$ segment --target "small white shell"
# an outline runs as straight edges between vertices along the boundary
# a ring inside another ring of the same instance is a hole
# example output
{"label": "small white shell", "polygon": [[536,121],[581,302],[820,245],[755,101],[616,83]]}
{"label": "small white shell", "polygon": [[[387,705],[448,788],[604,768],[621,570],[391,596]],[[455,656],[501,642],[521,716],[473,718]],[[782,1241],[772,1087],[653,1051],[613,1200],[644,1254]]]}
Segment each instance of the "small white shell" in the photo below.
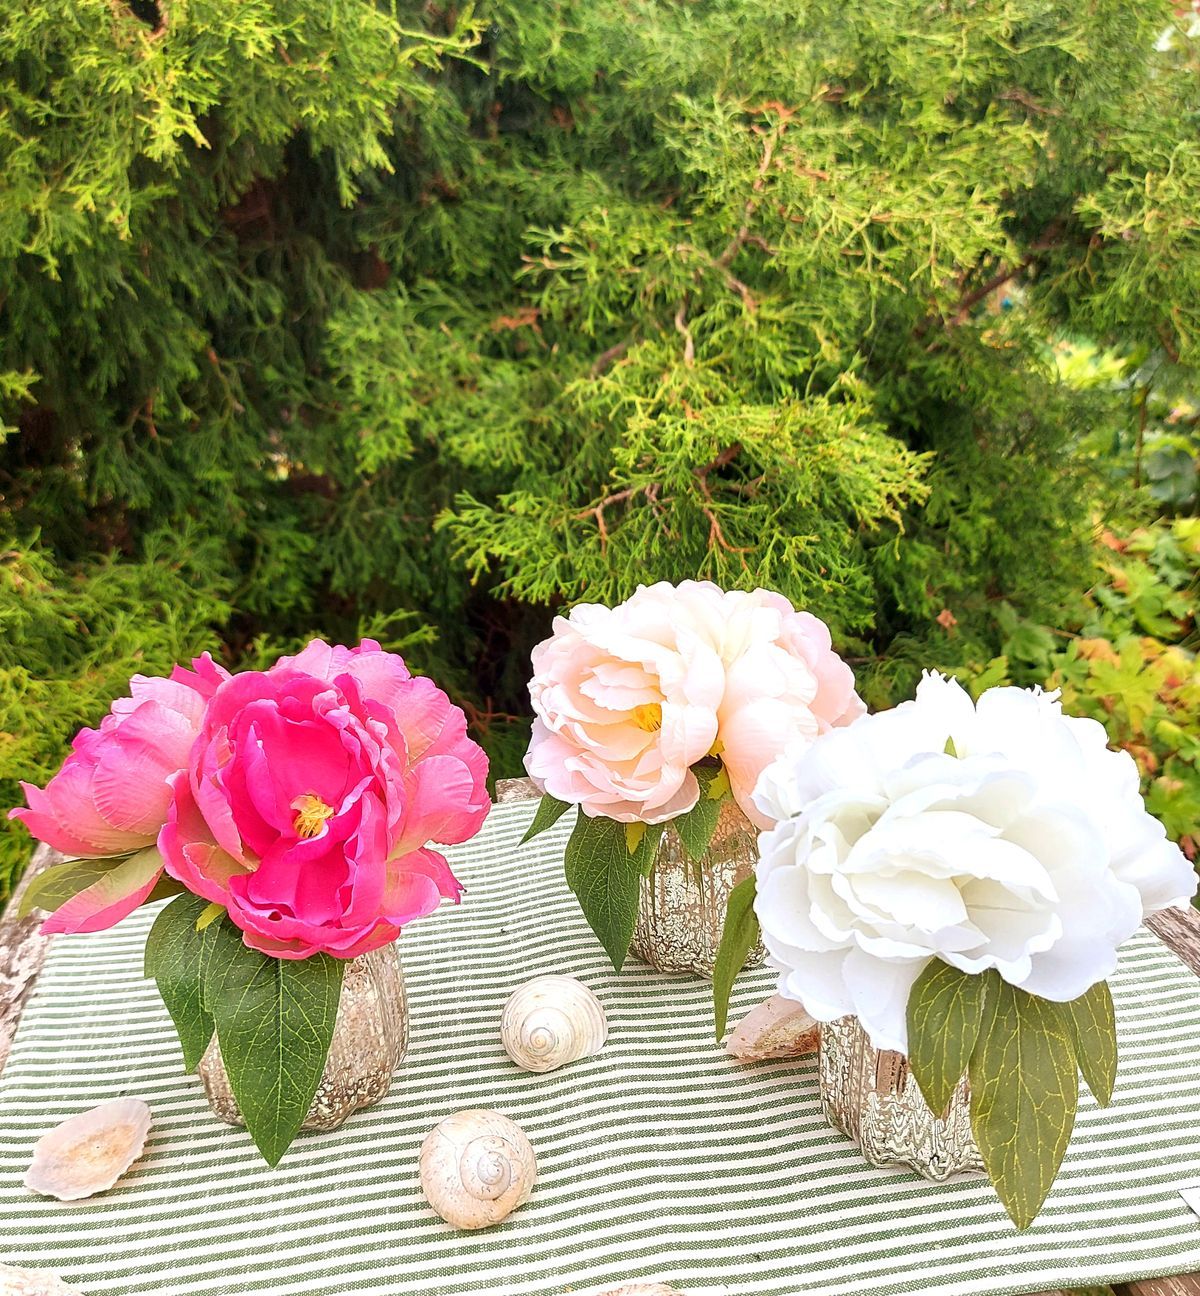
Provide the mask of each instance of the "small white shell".
{"label": "small white shell", "polygon": [[534,1152],[524,1132],[515,1123],[495,1111],[478,1109],[461,1111],[444,1119],[427,1135],[420,1152],[420,1176],[422,1189],[430,1205],[448,1223],[459,1229],[479,1229],[498,1223],[529,1198],[536,1179],[537,1168]]}
{"label": "small white shell", "polygon": [[20,1269],[0,1263],[0,1292],[5,1296],[85,1296],[78,1288],[68,1286],[56,1275],[49,1271]]}
{"label": "small white shell", "polygon": [[755,1007],[736,1027],[725,1044],[726,1051],[738,1062],[753,1062],[768,1059],[801,1056],[816,1050],[819,1038],[819,1025],[801,1003],[776,995]]}
{"label": "small white shell", "polygon": [[142,1100],[127,1098],[111,1100],[71,1117],[42,1136],[34,1147],[33,1158],[24,1180],[25,1186],[35,1192],[67,1201],[82,1199],[110,1189],[141,1154],[151,1122],[150,1108]]}
{"label": "small white shell", "polygon": [[513,991],[504,1007],[500,1027],[502,1043],[510,1058],[526,1071],[544,1073],[599,1052],[607,1041],[608,1026],[603,1006],[590,990],[575,978],[547,974],[528,981]]}

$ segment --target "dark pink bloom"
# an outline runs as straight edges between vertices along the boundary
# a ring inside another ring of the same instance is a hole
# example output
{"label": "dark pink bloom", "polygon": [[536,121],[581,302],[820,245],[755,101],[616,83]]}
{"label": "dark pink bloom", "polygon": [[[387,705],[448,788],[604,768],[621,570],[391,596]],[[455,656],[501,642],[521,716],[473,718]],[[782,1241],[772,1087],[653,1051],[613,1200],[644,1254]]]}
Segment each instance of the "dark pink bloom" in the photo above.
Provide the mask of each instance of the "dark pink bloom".
{"label": "dark pink bloom", "polygon": [[249,946],[289,959],[321,952],[348,959],[395,939],[404,923],[433,911],[444,897],[457,901],[461,890],[445,859],[427,843],[460,843],[476,833],[488,811],[486,755],[466,735],[465,717],[431,681],[410,676],[401,658],[369,640],[353,651],[316,641],[266,672],[247,672],[221,684],[208,704],[189,767],[172,778],[173,803],[158,842],[170,874],[199,895],[225,906]]}

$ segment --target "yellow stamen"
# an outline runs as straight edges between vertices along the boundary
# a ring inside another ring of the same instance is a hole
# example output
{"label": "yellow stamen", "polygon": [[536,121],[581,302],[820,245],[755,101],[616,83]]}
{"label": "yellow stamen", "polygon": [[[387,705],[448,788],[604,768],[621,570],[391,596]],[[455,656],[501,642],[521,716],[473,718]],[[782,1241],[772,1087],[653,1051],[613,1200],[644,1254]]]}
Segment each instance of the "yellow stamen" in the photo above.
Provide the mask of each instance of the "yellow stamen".
{"label": "yellow stamen", "polygon": [[639,705],[633,709],[632,718],[636,726],[647,732],[655,732],[661,729],[662,723],[662,708],[660,704],[653,703]]}
{"label": "yellow stamen", "polygon": [[321,832],[326,821],[335,814],[335,810],[314,794],[303,794],[291,803],[291,808],[297,811],[294,823],[295,830],[300,837],[313,838]]}

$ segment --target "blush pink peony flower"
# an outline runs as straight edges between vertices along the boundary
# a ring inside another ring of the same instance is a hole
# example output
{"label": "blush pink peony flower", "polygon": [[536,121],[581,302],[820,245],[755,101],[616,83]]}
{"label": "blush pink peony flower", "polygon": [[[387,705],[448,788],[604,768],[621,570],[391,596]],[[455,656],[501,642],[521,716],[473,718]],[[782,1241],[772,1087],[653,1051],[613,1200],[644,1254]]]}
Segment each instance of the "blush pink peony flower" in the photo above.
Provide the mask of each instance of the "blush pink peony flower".
{"label": "blush pink peony flower", "polygon": [[855,720],[867,710],[855,691],[852,670],[833,649],[830,632],[826,624],[808,612],[796,611],[786,597],[759,589],[747,595],[732,591],[725,596],[729,614],[721,652],[726,665],[725,689],[718,714],[719,752],[730,779],[733,795],[746,816],[761,829],[773,824],[752,798],[762,771],[785,750],[803,750],[820,735]]}
{"label": "blush pink peony flower", "polygon": [[[129,696],[116,700],[98,729],[84,729],[75,737],[72,753],[44,789],[21,783],[29,807],[10,810],[10,817],[23,821],[34,836],[70,857],[99,858],[142,851],[154,843],[166,819],[171,798],[170,777],[185,765],[199,728],[206,700],[229,675],[206,654],[194,661],[192,671],[176,667],[170,679],[133,676]],[[162,874],[152,855],[138,865],[113,874],[109,885],[79,896],[60,908],[43,926],[46,932],[92,931],[110,927],[142,903]]]}
{"label": "blush pink peony flower", "polygon": [[544,793],[581,806],[585,814],[625,821],[664,822],[693,808],[700,791],[691,766],[708,755],[720,755],[728,773],[734,798],[756,824],[768,824],[750,797],[761,770],[786,748],[807,744],[831,727],[849,722],[863,712],[849,667],[833,652],[828,628],[811,614],[796,611],[783,596],[762,590],[725,592],[709,582],[641,586],[629,600],[612,609],[586,603],[554,621],[553,636],[534,649],[530,691],[535,717],[525,768]]}
{"label": "blush pink peony flower", "polygon": [[249,946],[279,957],[302,958],[320,952],[349,959],[394,940],[403,924],[435,910],[443,897],[457,901],[462,890],[444,858],[426,843],[460,843],[476,833],[489,810],[486,755],[466,735],[465,716],[429,680],[411,677],[401,658],[368,639],[353,651],[315,641],[296,657],[284,658],[268,672],[244,672],[221,686],[208,705],[189,767],[172,778],[173,802],[158,842],[170,874],[194,892],[225,907]]}

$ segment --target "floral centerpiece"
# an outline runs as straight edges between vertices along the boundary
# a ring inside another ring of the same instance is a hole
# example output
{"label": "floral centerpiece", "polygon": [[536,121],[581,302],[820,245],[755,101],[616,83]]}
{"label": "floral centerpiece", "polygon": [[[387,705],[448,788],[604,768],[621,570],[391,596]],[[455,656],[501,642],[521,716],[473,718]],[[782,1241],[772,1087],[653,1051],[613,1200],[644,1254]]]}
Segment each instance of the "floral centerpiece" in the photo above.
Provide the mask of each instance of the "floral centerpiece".
{"label": "floral centerpiece", "polygon": [[1080,1071],[1097,1102],[1109,1103],[1117,1067],[1116,1023],[1107,979],[1117,967],[1118,948],[1152,911],[1188,901],[1197,888],[1196,873],[1141,802],[1136,764],[1127,753],[1110,750],[1100,723],[1063,714],[1056,694],[1012,688],[987,689],[975,703],[957,683],[927,673],[914,701],[866,718],[779,759],[765,771],[754,794],[757,808],[776,825],[762,834],[752,912],[743,904],[742,931],[726,930],[733,948],[760,929],[783,996],[797,1000],[821,1023],[856,1022],[875,1049],[903,1055],[930,1113],[944,1117],[956,1101],[966,1103],[978,1158],[1018,1228],[1033,1221],[1055,1178],[1075,1121]]}
{"label": "floral centerpiece", "polygon": [[591,926],[618,969],[627,955],[637,920],[641,882],[652,871],[662,835],[668,826],[692,861],[703,862],[717,828],[721,802],[731,799],[754,825],[769,823],[751,797],[761,771],[784,750],[800,747],[862,713],[851,670],[833,650],[826,624],[771,591],[724,591],[709,582],[645,585],[616,608],[584,603],[554,622],[552,636],[533,649],[530,694],[535,716],[525,769],[544,795],[526,839],[553,825],[571,806],[579,810],[565,853],[566,876]]}
{"label": "floral centerpiece", "polygon": [[322,1075],[333,1032],[346,962],[394,942],[405,925],[462,894],[445,858],[428,844],[464,842],[477,832],[488,812],[486,755],[467,737],[464,714],[429,680],[411,676],[402,659],[369,639],[353,650],[316,641],[267,670],[231,675],[205,655],[166,678],[133,677],[130,696],[117,700],[98,730],[82,730],[62,768],[44,789],[23,784],[29,807],[11,811],[40,839],[71,858],[38,874],[24,896],[24,907],[52,910],[42,929],[50,933],[94,932],[112,926],[143,904],[172,895],[146,939],[146,965],[177,1028],[187,1069],[195,1070],[215,1033],[241,1113],[262,1155],[275,1165],[299,1129]]}

